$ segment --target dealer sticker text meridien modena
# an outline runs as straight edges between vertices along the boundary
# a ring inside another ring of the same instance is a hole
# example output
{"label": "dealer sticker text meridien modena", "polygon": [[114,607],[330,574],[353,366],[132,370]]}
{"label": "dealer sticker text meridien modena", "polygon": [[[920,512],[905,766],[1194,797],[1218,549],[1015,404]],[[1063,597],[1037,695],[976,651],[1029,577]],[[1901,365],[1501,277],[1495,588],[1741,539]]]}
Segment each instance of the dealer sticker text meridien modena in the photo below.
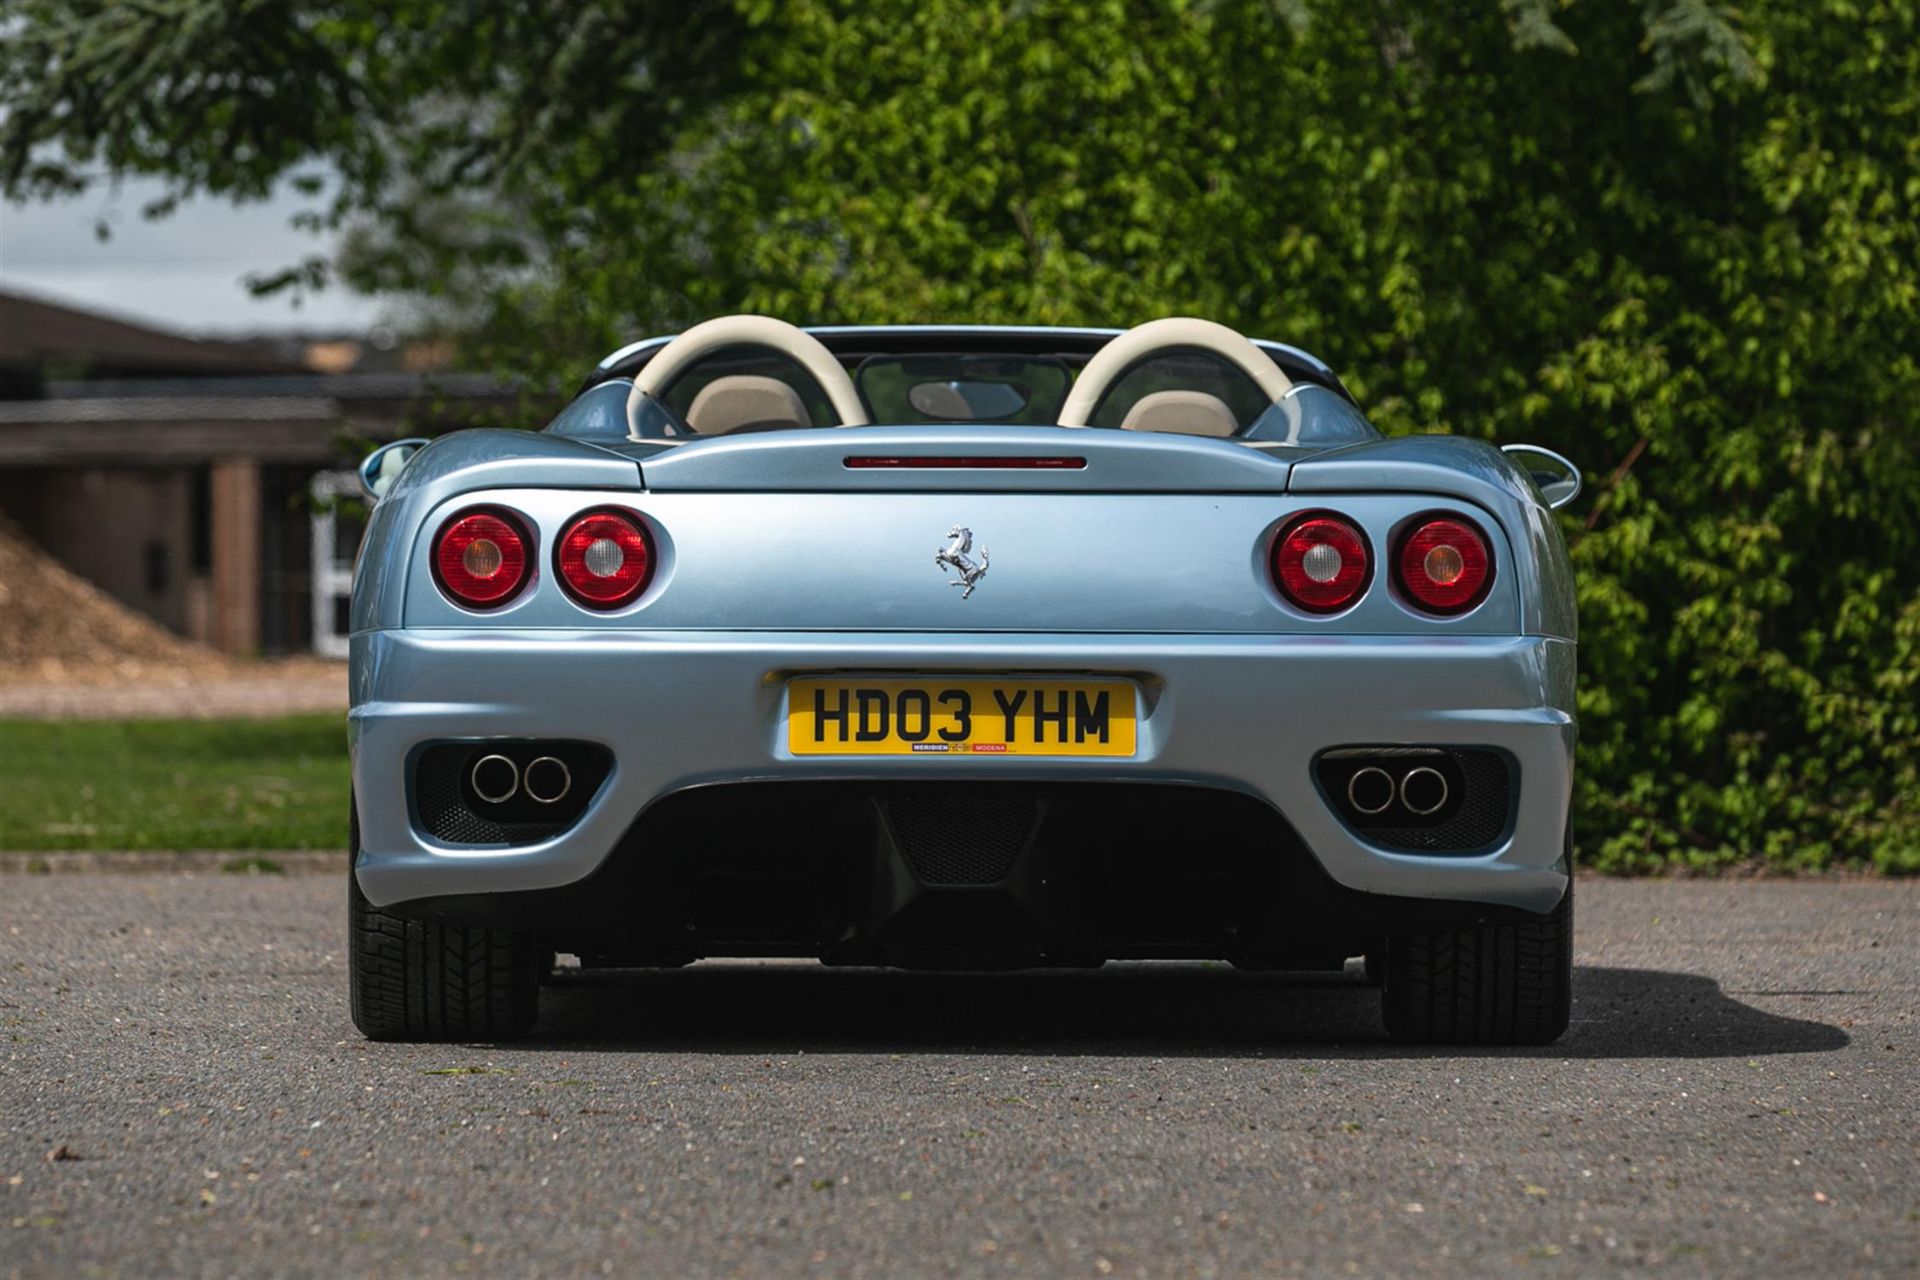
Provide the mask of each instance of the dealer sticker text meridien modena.
{"label": "dealer sticker text meridien modena", "polygon": [[796,679],[788,684],[788,748],[794,755],[1071,756],[1132,756],[1136,750],[1136,689],[1126,681],[848,677]]}

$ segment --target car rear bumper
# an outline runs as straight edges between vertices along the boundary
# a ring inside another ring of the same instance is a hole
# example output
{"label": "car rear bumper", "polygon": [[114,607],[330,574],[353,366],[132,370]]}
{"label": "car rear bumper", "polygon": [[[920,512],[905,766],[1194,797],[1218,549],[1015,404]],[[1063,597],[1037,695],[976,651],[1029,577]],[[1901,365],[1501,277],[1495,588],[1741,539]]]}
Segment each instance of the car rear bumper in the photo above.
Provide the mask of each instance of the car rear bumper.
{"label": "car rear bumper", "polygon": [[[1543,637],[1368,637],[825,633],[603,632],[422,629],[366,632],[352,638],[352,770],[361,828],[360,886],[374,905],[559,889],[593,876],[641,815],[663,797],[718,783],[830,781],[992,781],[1161,783],[1242,793],[1276,808],[1331,881],[1347,891],[1548,911],[1563,896],[1569,871],[1564,850],[1574,744],[1574,644]],[[1131,678],[1141,689],[1138,753],[1130,759],[792,757],[783,739],[787,680],[831,672],[1086,674]],[[1354,833],[1316,783],[1312,762],[1324,750],[1356,744],[1462,746],[1502,751],[1516,767],[1512,820],[1499,843],[1471,854],[1427,854],[1381,848]],[[560,738],[605,746],[613,767],[578,821],[558,836],[511,848],[450,845],[424,835],[408,792],[412,765],[426,744],[495,739]]]}

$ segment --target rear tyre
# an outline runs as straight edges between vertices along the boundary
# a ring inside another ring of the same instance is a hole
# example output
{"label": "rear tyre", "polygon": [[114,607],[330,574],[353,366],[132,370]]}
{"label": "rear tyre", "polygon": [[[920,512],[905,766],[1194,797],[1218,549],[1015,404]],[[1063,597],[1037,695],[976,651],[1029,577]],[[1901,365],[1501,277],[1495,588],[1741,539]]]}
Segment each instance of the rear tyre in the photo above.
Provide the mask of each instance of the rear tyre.
{"label": "rear tyre", "polygon": [[1383,1013],[1390,1036],[1405,1043],[1467,1045],[1543,1045],[1555,1041],[1566,1029],[1570,1019],[1573,919],[1573,887],[1570,879],[1565,896],[1550,914],[1537,920],[1395,938],[1388,942],[1382,998]]}
{"label": "rear tyre", "polygon": [[[381,1041],[448,1042],[497,1041],[518,1038],[531,1028],[537,1016],[541,964],[552,956],[529,935],[425,923],[388,914],[368,903],[353,871],[349,871],[349,970],[351,1014],[354,1024],[368,1038]],[[357,817],[352,841],[358,854]]]}

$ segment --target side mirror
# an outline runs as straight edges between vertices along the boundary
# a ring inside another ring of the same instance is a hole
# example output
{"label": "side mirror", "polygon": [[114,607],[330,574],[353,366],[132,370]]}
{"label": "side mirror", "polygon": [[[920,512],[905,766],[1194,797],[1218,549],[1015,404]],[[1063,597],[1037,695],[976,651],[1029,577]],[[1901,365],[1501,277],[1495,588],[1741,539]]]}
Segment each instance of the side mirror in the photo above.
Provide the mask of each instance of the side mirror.
{"label": "side mirror", "polygon": [[373,502],[380,500],[391,486],[413,454],[429,442],[423,438],[407,438],[391,442],[373,451],[362,462],[358,470],[359,483],[368,499]]}
{"label": "side mirror", "polygon": [[1502,445],[1503,452],[1511,455],[1532,480],[1550,509],[1558,509],[1572,502],[1582,490],[1583,482],[1579,469],[1565,457],[1542,447],[1525,444]]}

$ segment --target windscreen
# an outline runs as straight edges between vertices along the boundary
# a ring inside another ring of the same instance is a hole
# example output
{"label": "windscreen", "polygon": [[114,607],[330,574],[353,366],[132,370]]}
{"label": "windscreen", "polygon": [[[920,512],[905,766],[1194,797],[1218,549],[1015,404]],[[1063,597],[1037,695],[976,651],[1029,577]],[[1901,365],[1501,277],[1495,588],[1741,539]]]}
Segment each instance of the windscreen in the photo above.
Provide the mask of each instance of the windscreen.
{"label": "windscreen", "polygon": [[854,381],[875,422],[892,425],[956,423],[1048,424],[1056,422],[1073,377],[1060,358],[980,355],[871,356],[858,367]]}

